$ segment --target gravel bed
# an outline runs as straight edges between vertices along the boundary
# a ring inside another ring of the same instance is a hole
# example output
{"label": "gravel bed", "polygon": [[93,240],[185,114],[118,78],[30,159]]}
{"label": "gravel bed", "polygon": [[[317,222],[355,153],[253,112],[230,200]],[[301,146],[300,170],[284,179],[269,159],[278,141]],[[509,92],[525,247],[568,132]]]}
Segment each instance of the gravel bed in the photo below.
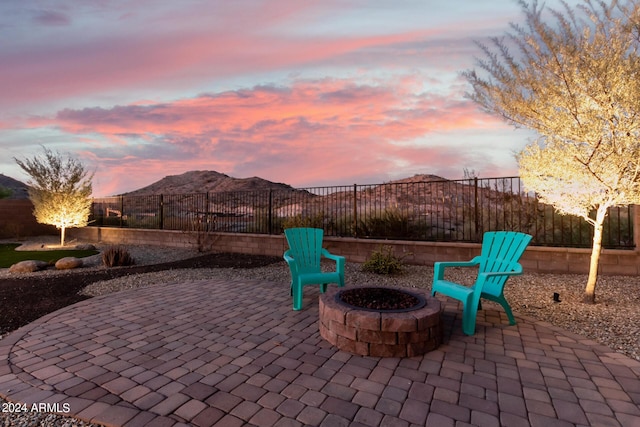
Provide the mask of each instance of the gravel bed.
{"label": "gravel bed", "polygon": [[[126,250],[130,253],[134,260],[136,265],[143,265],[156,264],[186,259],[202,255],[202,253],[194,249],[163,247],[151,247],[144,245],[126,245]],[[102,262],[101,253],[88,257],[82,258],[83,262],[82,271],[107,269]],[[77,274],[77,270],[56,270],[54,267],[49,269],[35,273],[40,276],[49,276],[71,274]],[[10,277],[19,277],[34,273],[10,273],[8,268],[0,268],[0,279]],[[33,242],[26,242],[15,250],[37,250],[41,248],[41,244]],[[100,244],[94,244],[94,247],[101,252],[112,245]],[[72,242],[65,245],[66,248],[73,247],[80,243],[76,242]]]}
{"label": "gravel bed", "polygon": [[[526,273],[522,275],[510,278],[505,289],[505,294],[516,315],[520,314],[547,322],[605,345],[616,351],[640,361],[640,278],[623,276],[600,276],[596,291],[597,304],[589,305],[581,302],[587,275],[547,275]],[[127,276],[92,284],[81,292],[86,295],[95,296],[160,284],[217,278],[238,279],[253,279],[277,282],[287,282],[291,279],[285,262],[264,267],[248,269],[196,269],[172,270]],[[362,272],[360,264],[346,263],[345,281],[351,286],[366,285],[399,286],[421,288],[430,288],[433,275],[433,267],[405,266],[403,274],[395,276],[381,276],[371,273]],[[98,425],[52,414],[27,413],[14,414],[9,418],[0,419],[0,427],[31,426],[98,427]],[[188,258],[199,253],[190,250],[126,245],[138,264],[155,263]],[[447,279],[470,285],[475,278],[473,271],[462,269],[447,270]],[[97,255],[94,261],[85,262],[85,268],[102,268]],[[553,302],[553,293],[560,294],[560,302]],[[57,271],[48,271],[44,274],[65,274]],[[495,304],[490,302],[482,302],[485,308]],[[0,270],[0,277],[6,273]]]}

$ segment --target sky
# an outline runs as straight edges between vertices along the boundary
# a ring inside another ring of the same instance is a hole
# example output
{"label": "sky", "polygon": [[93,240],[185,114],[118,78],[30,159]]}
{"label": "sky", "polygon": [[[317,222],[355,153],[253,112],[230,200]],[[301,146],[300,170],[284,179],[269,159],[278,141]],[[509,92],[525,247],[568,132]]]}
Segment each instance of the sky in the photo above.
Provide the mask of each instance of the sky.
{"label": "sky", "polygon": [[97,197],[119,194],[141,188],[167,176],[195,170],[212,170],[238,178],[258,177],[299,187],[380,183],[421,174],[434,174],[450,179],[462,179],[465,168],[484,178],[517,175],[515,155],[533,136],[483,112],[464,95],[472,89],[460,72],[474,68],[481,53],[475,42],[486,42],[488,37],[505,35],[510,22],[522,22],[523,16],[516,0],[304,0],[3,0],[0,4],[0,173],[25,182],[30,178],[14,162],[43,154],[43,147],[80,160],[94,174],[93,195]]}

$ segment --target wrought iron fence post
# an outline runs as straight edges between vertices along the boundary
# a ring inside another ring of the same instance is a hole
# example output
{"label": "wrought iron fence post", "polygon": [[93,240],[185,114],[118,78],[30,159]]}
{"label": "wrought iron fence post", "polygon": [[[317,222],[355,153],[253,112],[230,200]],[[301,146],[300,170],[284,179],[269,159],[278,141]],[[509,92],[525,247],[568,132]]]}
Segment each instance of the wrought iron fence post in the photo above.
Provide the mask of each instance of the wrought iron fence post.
{"label": "wrought iron fence post", "polygon": [[159,223],[159,229],[163,230],[164,228],[164,207],[163,194],[159,194],[159,218],[160,216]]}
{"label": "wrought iron fence post", "polygon": [[633,239],[633,243],[632,247],[634,247],[636,252],[640,251],[640,205],[631,205],[632,213],[632,219],[630,219],[630,226],[633,227],[632,232],[628,234],[630,234]]}
{"label": "wrought iron fence post", "polygon": [[475,240],[479,242],[480,240],[479,235],[480,231],[479,220],[479,205],[478,182],[478,178],[474,176],[474,212],[475,234]]}
{"label": "wrought iron fence post", "polygon": [[273,234],[273,222],[272,224],[273,217],[273,213],[272,211],[273,207],[272,198],[272,194],[273,190],[269,188],[268,199],[268,234]]}
{"label": "wrought iron fence post", "polygon": [[353,189],[354,187],[353,200],[353,233],[355,238],[359,237],[358,236],[358,220],[357,199],[357,184],[354,184]]}
{"label": "wrought iron fence post", "polygon": [[215,231],[211,229],[213,228],[212,221],[212,216],[209,209],[210,207],[210,193],[207,191],[205,195],[204,223],[207,231]]}

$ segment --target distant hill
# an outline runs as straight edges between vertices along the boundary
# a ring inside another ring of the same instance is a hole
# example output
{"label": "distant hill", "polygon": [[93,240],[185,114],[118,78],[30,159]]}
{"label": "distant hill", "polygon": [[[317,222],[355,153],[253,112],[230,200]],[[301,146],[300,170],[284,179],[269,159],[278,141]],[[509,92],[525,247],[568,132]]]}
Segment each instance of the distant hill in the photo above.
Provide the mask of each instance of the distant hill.
{"label": "distant hill", "polygon": [[442,181],[448,181],[447,179],[436,175],[426,174],[417,174],[411,177],[391,181],[391,183],[416,183],[421,182]]}
{"label": "distant hill", "polygon": [[24,183],[12,178],[2,174],[0,174],[0,187],[9,189],[12,193],[9,199],[24,199],[28,198],[28,186]]}
{"label": "distant hill", "polygon": [[[128,196],[137,196],[167,194],[186,194],[210,192],[214,193],[223,192],[257,191],[270,189],[277,190],[294,190],[294,187],[287,184],[269,181],[259,177],[241,178],[236,178],[214,171],[190,171],[179,175],[173,175],[167,176],[145,187],[122,194]],[[5,175],[0,174],[0,186],[12,190],[11,199],[28,199],[28,185]],[[435,175],[421,174],[406,178],[390,181],[390,183],[410,183],[434,181],[447,181],[446,179]]]}
{"label": "distant hill", "polygon": [[[257,177],[245,178],[236,178],[214,171],[190,171],[179,175],[173,175],[167,176],[145,187],[122,194],[126,196],[138,196],[167,194],[185,194],[211,192],[211,193],[226,192],[257,191],[270,189],[277,190],[294,190],[292,186],[282,183],[277,183]],[[413,183],[435,181],[447,181],[446,179],[435,175],[421,174],[410,177],[392,181],[388,183]]]}
{"label": "distant hill", "polygon": [[127,196],[135,196],[165,194],[183,194],[213,192],[232,192],[265,190],[269,189],[288,190],[294,188],[286,184],[272,182],[258,177],[244,178],[234,178],[227,175],[213,171],[191,171],[179,175],[167,176],[148,186],[123,194]]}

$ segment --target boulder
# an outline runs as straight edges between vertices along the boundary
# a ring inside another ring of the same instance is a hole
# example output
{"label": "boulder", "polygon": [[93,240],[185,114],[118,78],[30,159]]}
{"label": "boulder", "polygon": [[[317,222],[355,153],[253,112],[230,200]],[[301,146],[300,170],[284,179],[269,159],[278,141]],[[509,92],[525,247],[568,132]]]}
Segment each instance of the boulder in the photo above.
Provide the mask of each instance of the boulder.
{"label": "boulder", "polygon": [[80,244],[76,245],[75,249],[80,250],[96,250],[96,248],[93,244],[87,243],[83,244]]}
{"label": "boulder", "polygon": [[55,264],[55,268],[59,270],[73,269],[77,268],[82,267],[83,263],[82,259],[74,257],[65,257],[58,260]]}
{"label": "boulder", "polygon": [[34,260],[25,260],[12,265],[9,269],[9,272],[14,273],[26,273],[38,271],[42,270],[48,267],[48,263],[44,261]]}

